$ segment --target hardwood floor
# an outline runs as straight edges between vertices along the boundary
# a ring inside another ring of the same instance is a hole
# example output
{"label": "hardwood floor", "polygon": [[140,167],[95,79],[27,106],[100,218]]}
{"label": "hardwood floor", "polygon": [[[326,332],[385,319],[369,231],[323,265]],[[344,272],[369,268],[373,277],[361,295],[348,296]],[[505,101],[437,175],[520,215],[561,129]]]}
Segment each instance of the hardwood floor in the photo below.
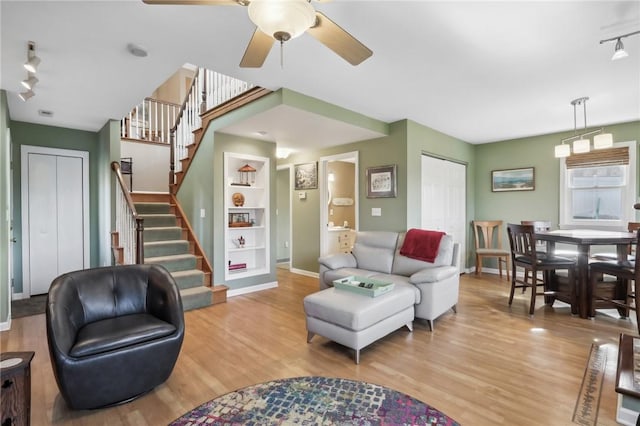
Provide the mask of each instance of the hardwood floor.
{"label": "hardwood floor", "polygon": [[67,409],[59,395],[50,364],[46,340],[44,314],[13,320],[11,330],[0,333],[1,351],[36,351],[32,366],[32,425],[164,425],[197,405],[227,392],[256,383],[286,377],[318,375],[355,379],[388,386],[428,403],[465,425],[570,425],[591,344],[596,341],[609,347],[605,379],[599,411],[599,425],[615,425],[616,395],[614,387],[619,332],[636,334],[633,322],[600,314],[592,321],[570,315],[569,307],[552,308],[544,305],[540,297],[534,318],[527,316],[529,295],[517,292],[511,311],[507,304],[509,285],[492,275],[462,275],[458,314],[448,313],[435,322],[435,332],[429,332],[426,322],[417,321],[411,334],[405,327],[362,350],[360,365],[354,364],[351,350],[317,336],[307,345],[302,297],[317,290],[317,280],[278,269],[279,288],[230,298],[227,303],[185,313],[186,337],[175,370],[167,382],[148,394],[128,404],[102,410],[73,412]]}

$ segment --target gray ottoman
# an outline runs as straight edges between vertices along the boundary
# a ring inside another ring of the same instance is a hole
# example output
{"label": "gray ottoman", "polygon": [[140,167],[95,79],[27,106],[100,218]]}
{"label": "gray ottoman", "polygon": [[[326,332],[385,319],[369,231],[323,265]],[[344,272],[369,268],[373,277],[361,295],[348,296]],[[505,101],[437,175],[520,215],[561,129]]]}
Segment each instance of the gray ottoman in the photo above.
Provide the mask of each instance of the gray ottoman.
{"label": "gray ottoman", "polygon": [[417,289],[412,285],[396,284],[393,290],[377,297],[371,297],[339,289],[329,288],[305,297],[303,302],[306,316],[306,322],[308,334],[307,342],[310,342],[315,333],[355,350],[355,361],[358,365],[360,349],[406,325],[409,330],[413,331],[414,307]]}

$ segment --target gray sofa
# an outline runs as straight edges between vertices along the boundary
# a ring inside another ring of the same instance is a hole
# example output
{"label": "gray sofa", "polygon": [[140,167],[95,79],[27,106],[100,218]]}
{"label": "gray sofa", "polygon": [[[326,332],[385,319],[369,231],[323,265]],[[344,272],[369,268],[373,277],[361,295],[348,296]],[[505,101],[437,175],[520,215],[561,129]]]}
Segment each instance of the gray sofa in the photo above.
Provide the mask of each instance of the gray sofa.
{"label": "gray sofa", "polygon": [[393,282],[397,288],[411,288],[415,295],[415,317],[426,320],[433,331],[433,321],[450,309],[456,310],[459,290],[459,248],[450,235],[443,236],[438,249],[438,254],[433,263],[413,259],[400,254],[405,236],[405,232],[366,231],[368,232],[357,232],[355,244],[352,253],[340,253],[319,258],[319,281],[321,290],[334,286],[332,281],[352,275]]}

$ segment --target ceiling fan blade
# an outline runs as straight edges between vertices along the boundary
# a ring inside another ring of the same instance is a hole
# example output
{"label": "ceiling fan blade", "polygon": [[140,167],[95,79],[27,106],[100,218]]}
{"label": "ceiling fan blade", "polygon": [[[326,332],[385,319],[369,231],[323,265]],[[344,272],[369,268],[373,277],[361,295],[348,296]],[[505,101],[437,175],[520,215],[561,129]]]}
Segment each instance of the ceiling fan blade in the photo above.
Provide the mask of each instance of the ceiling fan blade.
{"label": "ceiling fan blade", "polygon": [[243,57],[240,63],[240,67],[247,68],[257,68],[261,67],[270,51],[274,41],[274,38],[264,33],[257,28],[256,29],[247,47]]}
{"label": "ceiling fan blade", "polygon": [[316,25],[308,29],[307,32],[344,59],[353,65],[358,65],[372,55],[372,51],[342,28],[320,12],[316,11]]}
{"label": "ceiling fan blade", "polygon": [[142,0],[145,4],[158,5],[215,5],[240,5],[241,3],[237,1],[233,0]]}

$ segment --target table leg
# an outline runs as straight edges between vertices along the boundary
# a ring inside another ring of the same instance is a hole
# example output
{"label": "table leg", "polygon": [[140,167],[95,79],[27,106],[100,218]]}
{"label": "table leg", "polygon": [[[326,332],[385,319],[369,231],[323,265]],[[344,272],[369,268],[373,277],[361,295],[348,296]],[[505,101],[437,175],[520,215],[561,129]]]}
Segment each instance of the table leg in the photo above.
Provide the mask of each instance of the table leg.
{"label": "table leg", "polygon": [[577,245],[578,252],[577,263],[577,279],[578,301],[578,310],[581,318],[588,318],[591,313],[591,293],[588,288],[589,268],[588,262],[589,252],[589,245]]}

